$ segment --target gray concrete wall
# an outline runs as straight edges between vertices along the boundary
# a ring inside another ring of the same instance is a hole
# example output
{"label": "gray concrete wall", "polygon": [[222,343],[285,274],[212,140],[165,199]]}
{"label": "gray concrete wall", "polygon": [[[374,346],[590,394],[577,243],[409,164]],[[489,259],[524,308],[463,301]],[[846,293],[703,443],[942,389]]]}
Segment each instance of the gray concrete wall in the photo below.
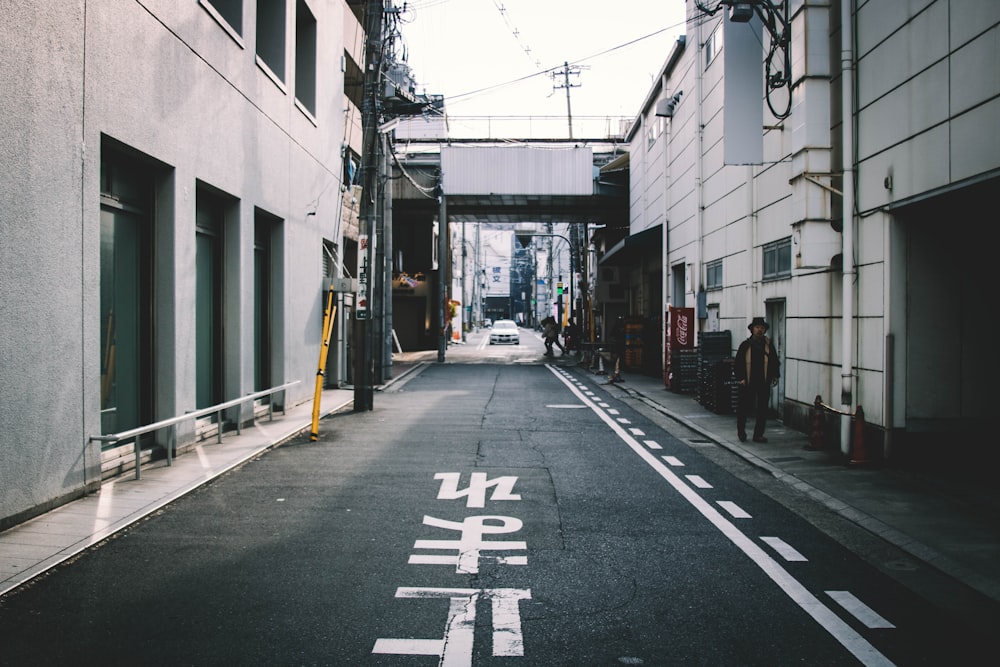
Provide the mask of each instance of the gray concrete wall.
{"label": "gray concrete wall", "polygon": [[0,32],[7,54],[0,64],[5,91],[0,100],[4,131],[0,135],[0,218],[3,242],[0,246],[0,424],[0,528],[100,486],[99,446],[87,437],[100,432],[100,163],[102,150],[117,145],[157,165],[155,241],[156,365],[156,419],[162,419],[194,408],[195,201],[200,186],[231,196],[234,203],[226,224],[225,395],[231,398],[253,391],[253,253],[255,209],[260,209],[279,219],[277,284],[274,383],[302,380],[287,398],[293,403],[311,399],[322,323],[322,240],[335,234],[340,206],[340,148],[344,138],[342,56],[344,3],[339,0],[313,0],[309,4],[317,22],[316,114],[304,113],[295,102],[295,17],[288,16],[285,85],[279,85],[255,61],[253,3],[245,3],[242,40],[231,34],[198,2],[116,0],[68,3],[12,3],[0,19]]}

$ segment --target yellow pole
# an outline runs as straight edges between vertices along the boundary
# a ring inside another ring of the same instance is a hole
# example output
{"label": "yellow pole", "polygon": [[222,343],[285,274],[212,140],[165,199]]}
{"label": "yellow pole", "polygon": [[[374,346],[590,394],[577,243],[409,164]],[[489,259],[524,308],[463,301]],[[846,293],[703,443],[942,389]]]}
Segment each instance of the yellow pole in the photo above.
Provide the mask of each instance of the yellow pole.
{"label": "yellow pole", "polygon": [[318,437],[318,425],[323,381],[330,340],[332,332],[336,309],[333,305],[334,292],[332,288],[328,292],[327,304],[324,312],[323,331],[323,337],[316,379],[312,416],[311,441],[316,441]]}

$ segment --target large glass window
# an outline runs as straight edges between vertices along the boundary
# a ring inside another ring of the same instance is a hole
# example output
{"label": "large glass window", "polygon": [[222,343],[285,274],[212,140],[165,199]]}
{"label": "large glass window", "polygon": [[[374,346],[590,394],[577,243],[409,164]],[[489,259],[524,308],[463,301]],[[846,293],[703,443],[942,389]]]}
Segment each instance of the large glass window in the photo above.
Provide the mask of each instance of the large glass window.
{"label": "large glass window", "polygon": [[103,433],[115,433],[152,422],[152,333],[152,200],[153,182],[151,173],[139,165],[108,152],[101,159],[100,276],[101,342],[101,427]]}

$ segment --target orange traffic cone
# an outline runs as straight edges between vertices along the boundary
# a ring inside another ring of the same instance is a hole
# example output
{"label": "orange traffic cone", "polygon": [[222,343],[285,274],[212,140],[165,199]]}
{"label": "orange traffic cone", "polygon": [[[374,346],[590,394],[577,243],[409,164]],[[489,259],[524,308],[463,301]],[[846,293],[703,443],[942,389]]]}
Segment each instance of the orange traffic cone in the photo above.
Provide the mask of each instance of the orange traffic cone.
{"label": "orange traffic cone", "polygon": [[853,427],[852,442],[852,457],[848,464],[851,466],[857,466],[866,465],[871,462],[868,459],[864,439],[864,434],[865,424],[863,408],[859,405],[857,408]]}

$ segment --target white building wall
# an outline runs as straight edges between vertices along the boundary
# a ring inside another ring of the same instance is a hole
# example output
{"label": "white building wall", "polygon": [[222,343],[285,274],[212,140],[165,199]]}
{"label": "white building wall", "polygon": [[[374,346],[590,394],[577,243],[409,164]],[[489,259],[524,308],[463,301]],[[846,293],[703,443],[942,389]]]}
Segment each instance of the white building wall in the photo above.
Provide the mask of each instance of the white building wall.
{"label": "white building wall", "polygon": [[[930,239],[925,227],[941,217],[938,207],[921,214],[920,199],[996,176],[1000,165],[1000,79],[992,75],[1000,58],[1000,4],[986,0],[956,3],[939,0],[916,0],[902,3],[852,2],[856,11],[857,151],[855,250],[849,261],[855,267],[850,355],[854,376],[854,406],[863,406],[869,423],[905,428],[908,415],[930,421],[956,416],[975,419],[980,383],[967,357],[936,346],[927,330],[935,312],[944,314],[950,331],[969,343],[970,319],[958,309],[957,290],[969,288],[954,270],[941,276],[934,255],[950,262],[955,248],[917,247]],[[631,202],[632,234],[647,225],[651,193],[668,188],[666,272],[681,263],[694,270],[683,305],[694,306],[693,293],[704,280],[704,262],[723,260],[723,289],[708,292],[708,302],[719,306],[722,328],[732,330],[734,347],[746,334],[746,321],[765,312],[767,302],[785,304],[784,401],[786,416],[804,417],[815,396],[837,405],[841,387],[843,290],[839,259],[842,216],[842,146],[840,5],[798,0],[791,3],[794,90],[789,118],[779,121],[766,109],[763,133],[764,163],[753,167],[723,165],[721,115],[726,110],[720,79],[725,48],[707,66],[703,47],[725,12],[706,18],[688,1],[688,44],[679,61],[655,83],[639,116],[646,125],[658,101],[679,90],[685,92],[669,121],[669,166],[665,177],[648,164],[644,133],[633,131],[630,137],[632,187],[643,186],[642,199],[633,191]],[[801,228],[802,253],[788,278],[763,281],[762,246],[794,235]],[[930,381],[929,369],[959,369],[946,375],[955,395],[964,395],[961,407],[950,407],[917,387]],[[893,215],[899,203],[907,204],[907,216],[929,217],[919,233]],[[895,339],[893,374],[886,374],[888,335]],[[928,369],[912,360],[914,354],[926,355]],[[939,309],[924,304],[930,294]],[[891,417],[884,412],[889,403],[896,406]]]}
{"label": "white building wall", "polygon": [[305,113],[295,102],[295,17],[288,16],[285,83],[277,84],[255,61],[253,3],[244,3],[242,40],[230,35],[199,2],[101,2],[38,5],[19,3],[6,7],[0,31],[7,55],[0,66],[5,92],[0,101],[4,130],[0,139],[0,218],[4,242],[0,247],[0,350],[3,360],[0,388],[8,398],[0,408],[4,430],[0,458],[0,523],[23,518],[100,486],[100,446],[87,438],[100,432],[100,168],[102,149],[113,143],[159,166],[155,221],[156,367],[156,418],[166,418],[194,408],[194,224],[197,188],[205,185],[236,199],[235,216],[227,222],[225,331],[227,347],[225,393],[231,398],[253,390],[253,253],[255,209],[261,209],[281,221],[276,247],[280,298],[275,304],[275,383],[303,380],[286,398],[293,403],[310,399],[322,321],[322,239],[334,237],[340,203],[340,148],[345,136],[342,71],[344,3],[339,0],[309,0],[317,25],[316,114]]}

